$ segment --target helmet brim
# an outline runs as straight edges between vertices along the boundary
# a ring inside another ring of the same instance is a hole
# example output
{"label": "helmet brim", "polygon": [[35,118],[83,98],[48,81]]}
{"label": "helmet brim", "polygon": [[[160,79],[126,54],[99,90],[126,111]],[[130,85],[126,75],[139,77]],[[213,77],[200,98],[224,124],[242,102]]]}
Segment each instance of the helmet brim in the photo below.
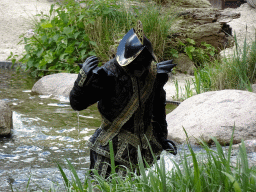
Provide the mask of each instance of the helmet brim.
{"label": "helmet brim", "polygon": [[[133,28],[132,29],[128,31],[126,35],[124,36],[119,45],[117,49],[116,59],[119,65],[123,67],[128,65],[133,61],[134,61],[139,54],[147,47],[142,45]],[[125,57],[125,45],[127,41],[131,36],[134,36],[133,41],[135,41],[136,44],[141,44],[142,46],[136,53],[128,58]],[[149,54],[153,55],[152,56],[153,60],[157,61],[157,59],[154,53],[153,52]]]}

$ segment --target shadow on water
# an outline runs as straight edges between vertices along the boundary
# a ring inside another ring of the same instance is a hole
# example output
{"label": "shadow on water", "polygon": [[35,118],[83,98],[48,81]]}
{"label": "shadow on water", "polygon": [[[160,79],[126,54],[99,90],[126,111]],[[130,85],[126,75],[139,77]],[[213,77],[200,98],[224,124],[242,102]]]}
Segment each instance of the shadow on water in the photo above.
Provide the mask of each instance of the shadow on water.
{"label": "shadow on water", "polygon": [[[14,70],[0,69],[0,100],[6,100],[13,111],[13,129],[11,138],[0,138],[0,191],[11,191],[11,186],[19,191],[24,191],[29,180],[30,180],[29,186],[30,190],[49,189],[53,184],[53,182],[62,183],[62,178],[57,167],[56,161],[63,165],[66,163],[65,159],[69,159],[75,167],[81,179],[83,180],[85,171],[89,168],[89,151],[86,145],[87,141],[97,127],[99,127],[101,122],[100,115],[97,110],[97,106],[93,105],[86,110],[79,112],[79,125],[78,122],[78,113],[71,108],[67,98],[54,98],[49,95],[31,95],[30,92],[36,80],[23,73],[16,73]],[[167,113],[174,109],[176,106],[167,105]]]}

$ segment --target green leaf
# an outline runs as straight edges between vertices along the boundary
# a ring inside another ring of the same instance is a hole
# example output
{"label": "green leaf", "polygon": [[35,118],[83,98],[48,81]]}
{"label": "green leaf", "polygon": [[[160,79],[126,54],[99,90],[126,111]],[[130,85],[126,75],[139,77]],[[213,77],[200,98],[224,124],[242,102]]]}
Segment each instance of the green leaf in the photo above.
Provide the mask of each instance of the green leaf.
{"label": "green leaf", "polygon": [[77,38],[81,33],[82,32],[77,32],[74,34],[74,38],[77,39]]}
{"label": "green leaf", "polygon": [[185,51],[188,56],[191,60],[193,59],[193,55],[191,54],[195,51],[195,47],[191,46],[187,46],[186,48],[185,46]]}
{"label": "green leaf", "polygon": [[89,41],[90,44],[96,47],[97,47],[97,43],[93,41]]}
{"label": "green leaf", "polygon": [[185,52],[188,53],[188,52],[191,53],[195,51],[195,47],[191,46],[188,46],[185,48]]}
{"label": "green leaf", "polygon": [[60,60],[64,60],[66,55],[68,55],[68,53],[65,53],[61,54],[59,58]]}
{"label": "green leaf", "polygon": [[94,51],[90,51],[88,54],[91,56],[96,56],[96,53]]}
{"label": "green leaf", "polygon": [[46,55],[44,57],[45,62],[50,63],[54,60],[54,57],[52,52],[51,51],[47,51]]}
{"label": "green leaf", "polygon": [[65,173],[59,164],[57,164],[62,176],[66,186],[68,189],[70,187],[70,183],[68,179],[67,178],[66,174]]}
{"label": "green leaf", "polygon": [[77,184],[80,191],[82,192],[83,190],[82,184],[81,181],[78,176],[76,171],[73,166],[67,158],[66,160],[68,163],[70,169],[73,174],[73,175],[75,179],[75,184]]}
{"label": "green leaf", "polygon": [[71,45],[67,47],[65,51],[65,53],[70,53],[70,54],[74,52],[75,47],[72,45]]}
{"label": "green leaf", "polygon": [[49,22],[51,21],[46,21],[40,24],[42,28],[46,29],[47,28],[52,28],[53,27],[51,23]]}
{"label": "green leaf", "polygon": [[44,49],[42,48],[36,53],[37,57],[41,57],[43,52],[44,52]]}
{"label": "green leaf", "polygon": [[86,55],[87,50],[85,49],[83,49],[80,53],[81,59],[83,60],[86,56],[87,58],[87,53]]}
{"label": "green leaf", "polygon": [[78,17],[78,21],[81,21],[85,16],[86,15],[81,15]]}
{"label": "green leaf", "polygon": [[59,34],[56,34],[53,36],[53,40],[56,42],[58,42],[58,40],[60,36]]}
{"label": "green leaf", "polygon": [[193,39],[187,38],[187,40],[186,38],[187,42],[193,45],[195,45],[195,41]]}
{"label": "green leaf", "polygon": [[177,50],[175,49],[171,49],[171,51],[170,52],[173,57],[178,58],[178,54],[179,54]]}
{"label": "green leaf", "polygon": [[63,29],[63,33],[67,35],[71,34],[73,31],[73,27],[64,27]]}

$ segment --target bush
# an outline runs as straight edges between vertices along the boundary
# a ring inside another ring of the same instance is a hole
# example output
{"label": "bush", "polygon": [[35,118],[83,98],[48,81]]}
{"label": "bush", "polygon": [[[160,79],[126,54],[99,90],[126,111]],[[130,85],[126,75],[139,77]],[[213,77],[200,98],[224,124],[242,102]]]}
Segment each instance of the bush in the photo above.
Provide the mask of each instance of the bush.
{"label": "bush", "polygon": [[[26,70],[29,70],[33,76],[41,76],[52,73],[61,72],[66,72],[77,73],[79,70],[78,63],[82,63],[88,57],[93,55],[98,56],[101,64],[114,57],[115,52],[120,40],[127,31],[136,25],[138,19],[143,23],[145,35],[151,40],[157,56],[162,60],[165,49],[165,41],[169,32],[170,22],[167,16],[160,16],[160,8],[154,4],[140,4],[132,6],[113,0],[106,0],[82,1],[78,2],[71,0],[66,1],[52,5],[49,14],[40,14],[36,16],[39,20],[27,34],[23,34],[21,37],[25,45],[25,52],[19,62],[26,65]],[[11,54],[10,58],[15,62],[17,57]]]}

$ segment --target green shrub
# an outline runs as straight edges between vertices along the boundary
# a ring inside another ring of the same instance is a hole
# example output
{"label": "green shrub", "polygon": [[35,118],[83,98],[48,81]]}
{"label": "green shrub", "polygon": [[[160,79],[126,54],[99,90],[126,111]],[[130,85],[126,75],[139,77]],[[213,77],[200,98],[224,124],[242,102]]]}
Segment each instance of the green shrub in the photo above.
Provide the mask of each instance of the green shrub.
{"label": "green shrub", "polygon": [[[20,63],[26,64],[26,70],[29,70],[33,76],[41,76],[52,73],[61,72],[65,72],[78,73],[79,67],[75,64],[82,63],[88,57],[95,54],[99,59],[101,64],[114,57],[115,52],[120,40],[128,30],[136,26],[137,20],[141,20],[143,24],[145,34],[151,40],[156,54],[160,60],[163,59],[165,48],[165,41],[169,32],[170,25],[169,16],[160,16],[160,7],[152,3],[141,4],[133,6],[126,4],[130,2],[122,2],[114,0],[95,0],[77,2],[72,0],[66,0],[66,1],[52,5],[49,14],[40,14],[36,16],[39,20],[29,32],[30,33],[21,35],[22,40],[25,44],[25,52],[19,60]],[[13,62],[17,62],[15,58],[18,57],[11,54],[10,58],[12,58]]]}

